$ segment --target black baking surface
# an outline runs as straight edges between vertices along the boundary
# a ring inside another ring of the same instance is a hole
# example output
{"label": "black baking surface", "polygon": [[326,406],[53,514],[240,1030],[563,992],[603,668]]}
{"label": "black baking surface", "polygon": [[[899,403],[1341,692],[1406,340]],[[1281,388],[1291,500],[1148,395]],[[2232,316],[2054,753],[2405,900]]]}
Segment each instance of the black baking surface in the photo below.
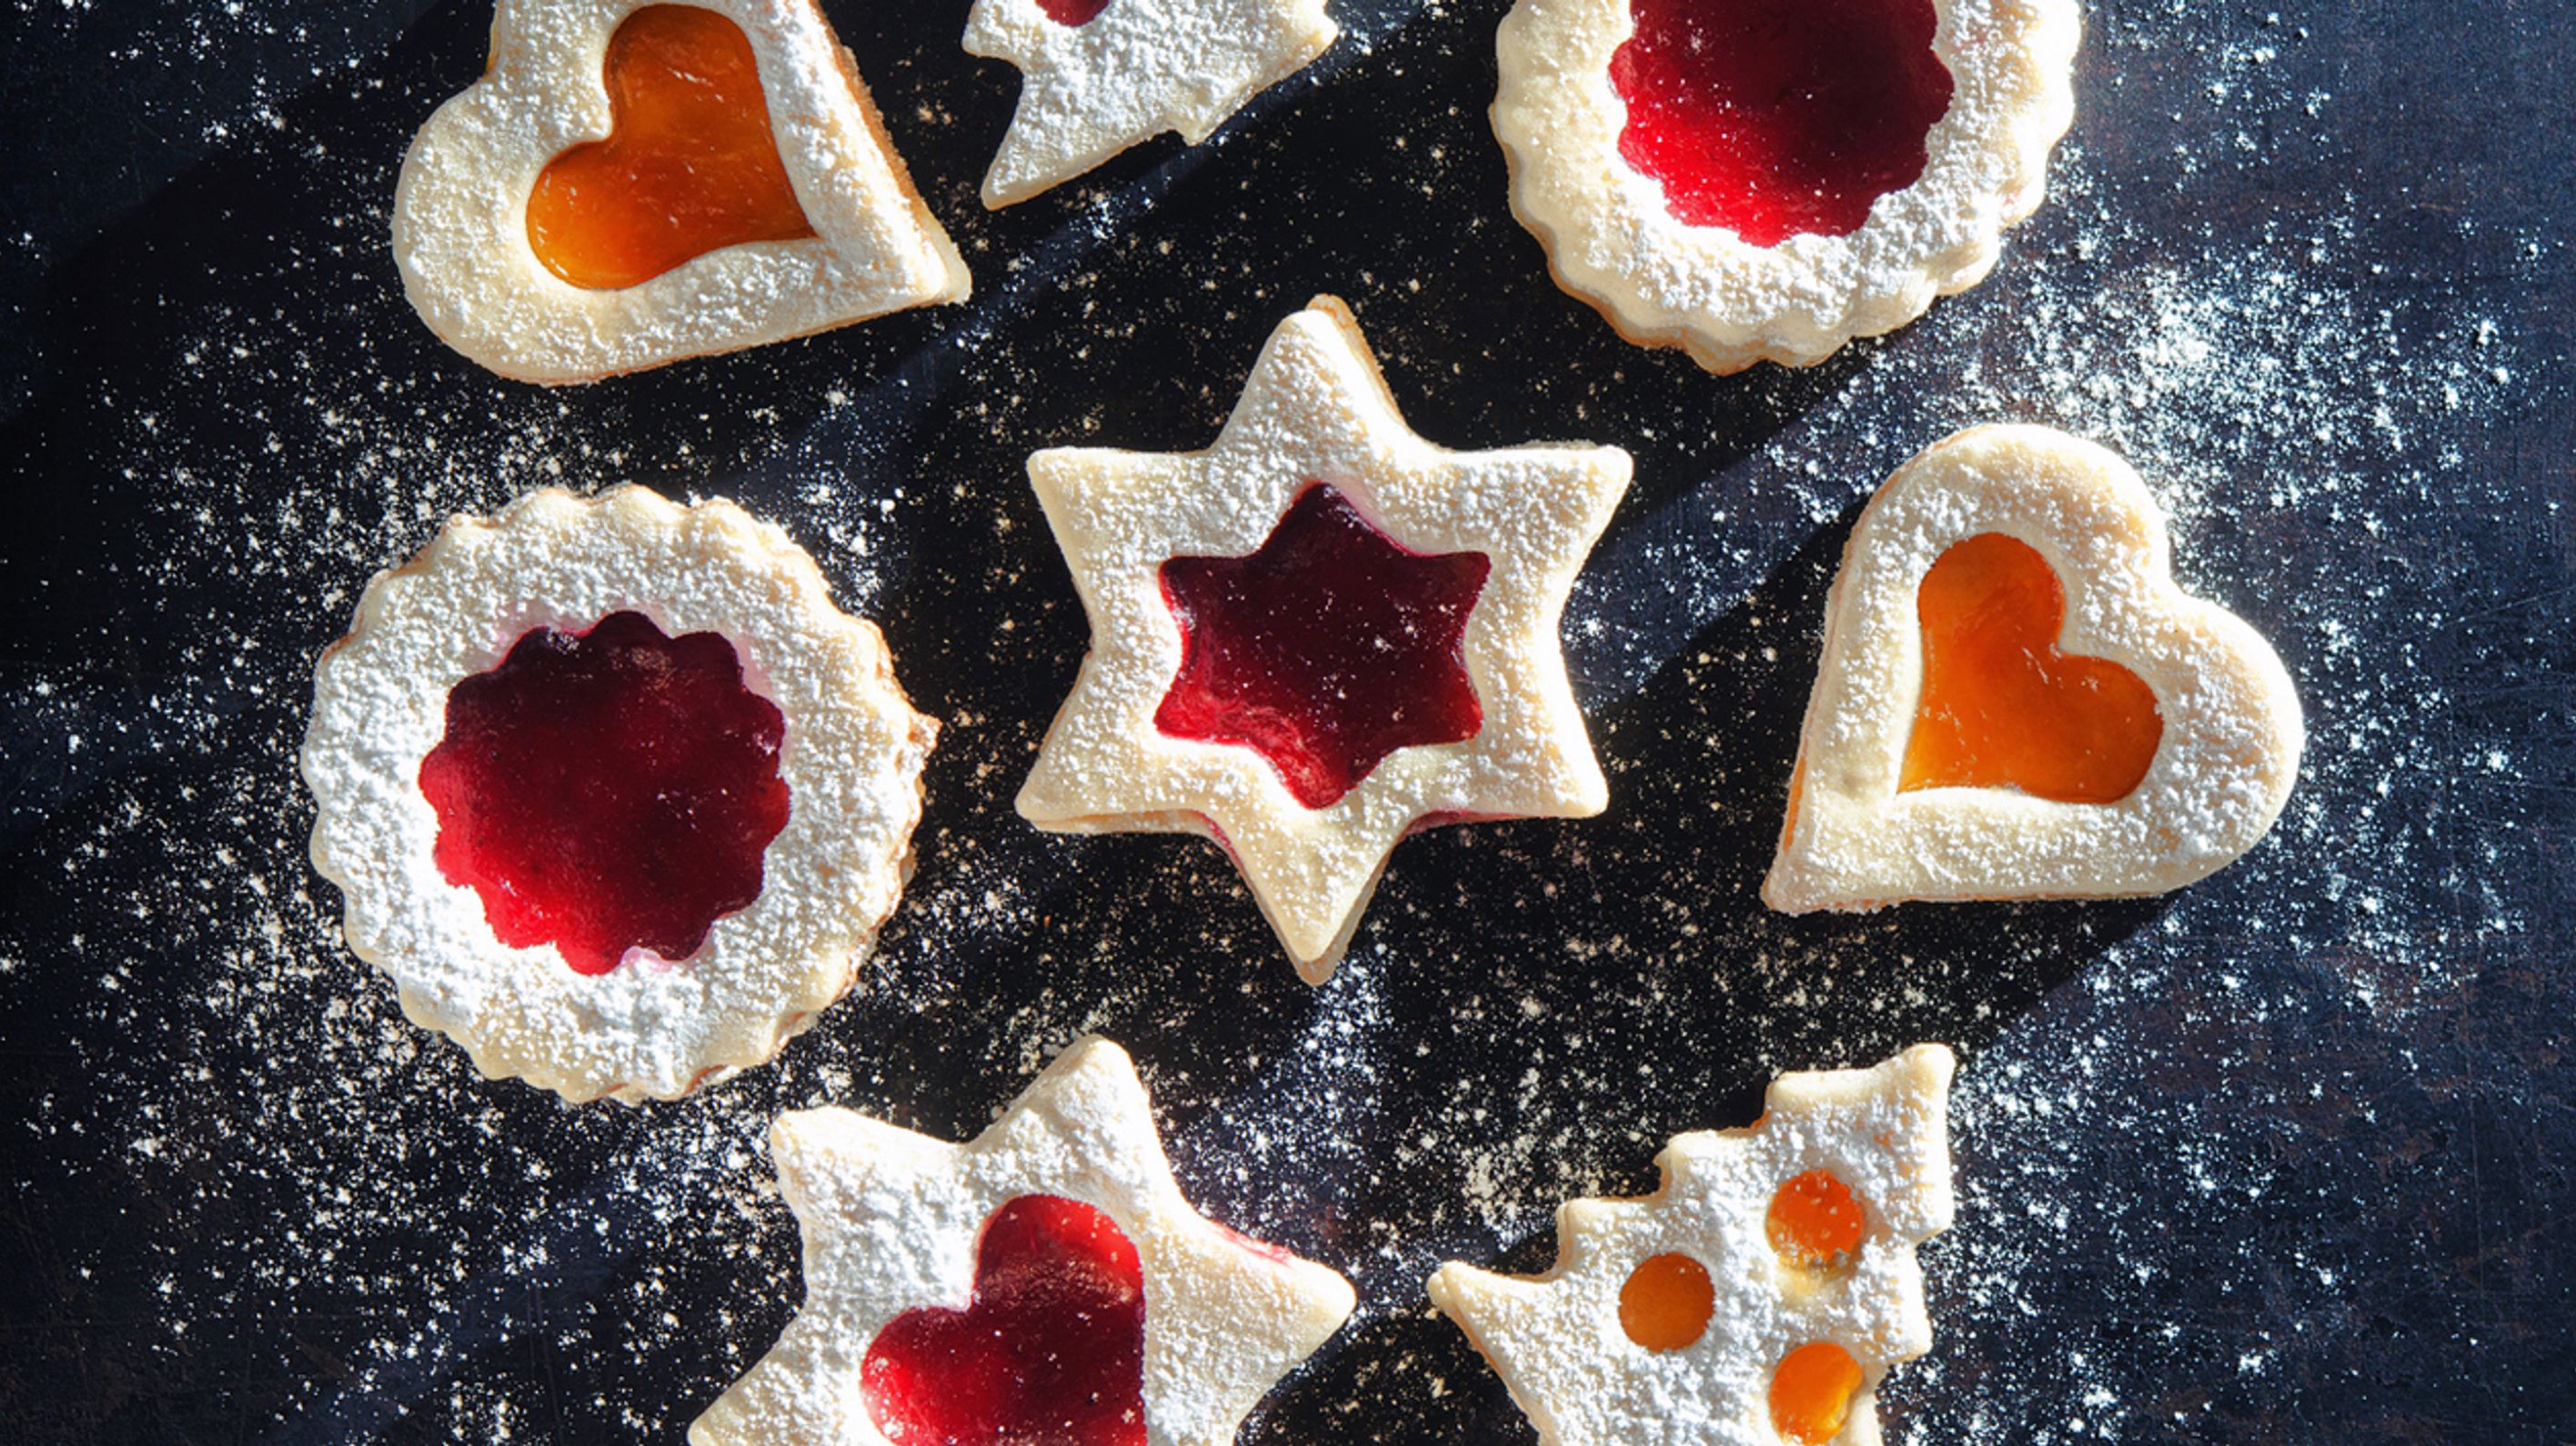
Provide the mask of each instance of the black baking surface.
{"label": "black baking surface", "polygon": [[[40,1442],[667,1441],[772,1341],[800,1298],[795,1226],[772,1190],[762,1131],[776,1111],[832,1100],[951,1138],[973,1132],[1065,1040],[1096,1029],[1138,1056],[1184,1188],[1209,1214],[1350,1273],[1362,1311],[1246,1428],[1245,1441],[1530,1441],[1498,1381],[1420,1291],[1441,1259],[1541,1268],[1561,1199],[1647,1189],[1667,1135],[1750,1120],[1774,1070],[1865,1063],[1921,1038],[1956,1045],[1960,1224],[1925,1249],[1936,1345],[1882,1390],[1890,1437],[1919,1443],[2124,1440],[2551,1443],[2576,1440],[2571,698],[2569,131],[2566,7],[2518,2],[2089,3],[2076,124],[2043,207],[1982,286],[1813,370],[1723,377],[1627,345],[1549,283],[1486,126],[1500,0],[1336,0],[1346,39],[1196,151],[1164,138],[1040,200],[989,215],[973,199],[1016,80],[956,48],[966,5],[826,2],[926,196],[975,269],[973,301],[571,391],[494,379],[438,345],[404,302],[384,238],[395,171],[410,131],[480,69],[488,0],[14,0],[0,16],[0,346],[11,517],[0,531],[0,1164],[0,1422]],[[813,550],[846,606],[882,622],[911,696],[942,720],[916,879],[859,988],[776,1063],[672,1106],[571,1108],[518,1082],[483,1082],[337,942],[338,895],[304,861],[311,806],[294,772],[316,651],[343,631],[360,585],[423,544],[441,519],[555,480],[735,497]],[[1454,447],[1568,437],[1630,448],[1638,476],[1568,608],[1566,651],[1614,796],[1603,818],[1449,828],[1403,844],[1340,976],[1301,985],[1218,850],[1187,839],[1040,835],[1010,805],[1085,643],[1081,611],[1021,471],[1028,450],[1065,441],[1183,449],[1210,441],[1270,326],[1317,291],[1350,301],[1414,427]],[[1785,920],[1759,905],[1830,572],[1859,503],[1895,463],[1960,424],[2042,420],[2118,446],[2172,507],[2182,581],[2251,619],[2299,679],[2311,731],[2301,785],[2272,837],[2212,880],[2161,899]]]}

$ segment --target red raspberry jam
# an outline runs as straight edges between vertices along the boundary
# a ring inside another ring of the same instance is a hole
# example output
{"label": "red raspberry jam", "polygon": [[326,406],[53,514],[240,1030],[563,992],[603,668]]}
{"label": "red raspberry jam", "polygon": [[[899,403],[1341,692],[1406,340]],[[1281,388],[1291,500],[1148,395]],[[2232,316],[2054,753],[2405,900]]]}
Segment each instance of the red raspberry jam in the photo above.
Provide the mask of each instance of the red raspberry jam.
{"label": "red raspberry jam", "polygon": [[1274,766],[1298,801],[1310,810],[1330,807],[1399,747],[1464,741],[1481,727],[1481,707],[1461,656],[1464,627],[1490,571],[1483,553],[1417,554],[1375,527],[1331,486],[1314,482],[1299,495],[1258,551],[1243,557],[1172,557],[1159,571],[1163,593],[1184,635],[1183,663],[1156,712],[1156,724],[1167,736],[1252,747]]}
{"label": "red raspberry jam", "polygon": [[680,961],[700,949],[714,920],[746,907],[762,890],[762,855],[789,816],[789,790],[777,774],[784,719],[774,705],[748,690],[732,644],[711,631],[670,638],[642,614],[620,611],[578,635],[541,627],[521,636],[498,667],[460,681],[448,695],[445,736],[420,765],[420,785],[440,823],[433,857],[445,879],[475,889],[497,938],[511,948],[553,944],[574,971],[595,976],[613,970],[632,947]]}
{"label": "red raspberry jam", "polygon": [[1619,149],[1631,167],[1662,184],[1668,211],[1683,223],[1727,228],[1754,246],[1772,246],[1795,234],[1846,235],[1860,228],[1877,197],[1913,184],[1927,163],[1926,136],[1950,106],[1953,78],[1932,49],[1937,20],[1932,0],[1631,0],[1634,34],[1612,56],[1611,79],[1628,108]]}
{"label": "red raspberry jam", "polygon": [[1108,0],[1039,0],[1041,11],[1054,22],[1070,27],[1078,27],[1094,19],[1106,8]]}
{"label": "red raspberry jam", "polygon": [[868,1409],[879,1431],[898,1446],[1141,1446],[1147,1441],[1141,1388],[1145,1305],[1138,1251],[1110,1217],[1089,1205],[1039,1194],[1013,1199],[992,1215],[981,1234],[973,1299],[965,1311],[926,1306],[903,1313],[880,1330],[864,1358],[860,1380]]}
{"label": "red raspberry jam", "polygon": [[613,32],[603,70],[613,120],[609,137],[569,148],[545,166],[528,201],[527,224],[532,249],[547,268],[575,287],[618,290],[648,281],[708,251],[748,242],[797,239],[814,234],[779,155],[753,50],[741,29],[727,17],[693,5],[653,5],[635,11]]}

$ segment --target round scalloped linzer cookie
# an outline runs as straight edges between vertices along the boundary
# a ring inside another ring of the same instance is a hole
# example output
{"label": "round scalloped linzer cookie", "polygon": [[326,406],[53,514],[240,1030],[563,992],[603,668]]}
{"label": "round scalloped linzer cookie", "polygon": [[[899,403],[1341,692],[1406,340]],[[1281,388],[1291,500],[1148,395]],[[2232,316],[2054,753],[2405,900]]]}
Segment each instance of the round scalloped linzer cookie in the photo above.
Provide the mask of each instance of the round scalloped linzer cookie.
{"label": "round scalloped linzer cookie", "polygon": [[[1795,366],[1816,364],[1853,338],[1891,331],[1983,277],[1996,261],[2001,229],[2028,217],[2041,199],[2047,155],[2072,118],[2070,70],[2081,24],[2074,0],[1519,0],[1498,28],[1499,88],[1491,119],[1509,163],[1511,207],[1545,247],[1558,286],[1595,306],[1632,344],[1684,348],[1703,368],[1727,374],[1764,360]],[[1929,19],[1929,67],[1915,32]]]}
{"label": "round scalloped linzer cookie", "polygon": [[348,636],[322,654],[301,767],[317,802],[312,858],[345,895],[348,945],[395,980],[408,1017],[461,1043],[485,1076],[522,1078],[574,1100],[676,1098],[709,1079],[765,1062],[845,991],[908,878],[923,762],[937,729],[905,700],[876,627],[838,612],[815,563],[782,532],[721,499],[683,508],[635,486],[588,499],[554,488],[524,496],[493,519],[457,517],[414,559],[369,583]]}
{"label": "round scalloped linzer cookie", "polygon": [[1768,1090],[1765,1114],[1749,1128],[1678,1135],[1657,1158],[1663,1187],[1649,1198],[1572,1200],[1557,1211],[1557,1261],[1540,1277],[1508,1277],[1452,1261],[1431,1276],[1429,1294],[1501,1375],[1546,1446],[1814,1446],[1877,1443],[1875,1388],[1891,1364],[1924,1354],[1932,1340],[1916,1246],[1950,1226],[1954,1211],[1946,1116],[1954,1059],[1946,1046],[1926,1043],[1868,1069],[1784,1073]]}
{"label": "round scalloped linzer cookie", "polygon": [[1806,715],[1781,843],[1762,896],[1783,912],[1867,909],[1904,901],[2138,895],[2173,890],[2222,868],[2265,836],[2294,786],[2304,735],[2296,691],[2272,647],[2241,619],[2174,586],[2164,517],[2138,474],[2105,448],[2044,427],[2004,425],[1971,428],[1933,445],[1894,473],[1860,515],[1828,598],[1819,670]]}
{"label": "round scalloped linzer cookie", "polygon": [[509,378],[544,383],[578,382],[804,335],[913,306],[964,299],[970,282],[958,251],[915,192],[863,85],[813,0],[720,0],[639,6],[634,0],[498,0],[486,73],[431,115],[405,156],[394,207],[393,247],[408,296],[434,333],[468,358]]}
{"label": "round scalloped linzer cookie", "polygon": [[783,1114],[770,1132],[781,1188],[803,1231],[804,1303],[771,1350],[689,1427],[691,1446],[884,1446],[926,1442],[1117,1442],[1153,1446],[1225,1446],[1251,1408],[1346,1321],[1356,1301],[1351,1285],[1333,1270],[1233,1232],[1199,1214],[1182,1195],[1159,1142],[1149,1100],[1125,1052],[1096,1036],[1074,1042],[975,1140],[953,1145],[832,1107]]}
{"label": "round scalloped linzer cookie", "polygon": [[1254,95],[1301,69],[1330,46],[1338,33],[1321,0],[975,0],[962,41],[967,53],[1014,64],[1023,76],[1016,112],[981,187],[984,204],[995,209],[1033,197],[1164,131],[1177,131],[1191,146],[1202,142]]}

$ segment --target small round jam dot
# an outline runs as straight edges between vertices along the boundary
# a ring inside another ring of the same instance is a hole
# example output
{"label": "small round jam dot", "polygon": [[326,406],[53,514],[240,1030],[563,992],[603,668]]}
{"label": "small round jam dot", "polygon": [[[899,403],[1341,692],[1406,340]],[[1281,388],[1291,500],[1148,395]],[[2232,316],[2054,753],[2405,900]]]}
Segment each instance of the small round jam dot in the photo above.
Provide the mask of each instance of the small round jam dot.
{"label": "small round jam dot", "polygon": [[1863,1379],[1861,1368],[1847,1350],[1831,1342],[1811,1342],[1790,1352],[1776,1368],[1769,1393],[1769,1409],[1775,1431],[1785,1440],[1812,1446],[1829,1441],[1843,1429],[1852,1397]]}
{"label": "small round jam dot", "polygon": [[747,689],[733,645],[712,631],[670,637],[642,614],[621,611],[579,634],[538,627],[517,640],[499,666],[456,683],[447,700],[445,736],[422,762],[418,782],[439,823],[433,859],[447,881],[476,890],[497,940],[513,949],[552,945],[578,974],[605,974],[638,947],[677,962],[702,947],[715,920],[748,906],[761,892],[764,851],[788,821],[790,792],[777,771],[785,724],[776,706]]}
{"label": "small round jam dot", "polygon": [[904,1312],[879,1331],[862,1361],[860,1382],[869,1415],[885,1438],[902,1446],[1140,1446],[1146,1441],[1142,1389],[1145,1302],[1139,1255],[1133,1243],[1105,1213],[1086,1204],[1054,1196],[1019,1196],[988,1219],[979,1242],[973,1298],[964,1311],[929,1306]]}
{"label": "small round jam dot", "polygon": [[1662,1352],[1683,1349],[1701,1338],[1714,1314],[1714,1292],[1710,1274],[1698,1261],[1682,1253],[1663,1253],[1647,1259],[1634,1268],[1621,1288],[1619,1307],[1620,1324],[1632,1342],[1647,1350]]}
{"label": "small round jam dot", "polygon": [[1039,0],[1040,9],[1052,22],[1069,27],[1079,27],[1096,18],[1107,6],[1109,0]]}
{"label": "small round jam dot", "polygon": [[1865,1211],[1848,1187],[1830,1171],[1819,1169],[1800,1174],[1781,1185],[1775,1193],[1765,1220],[1768,1240],[1785,1262],[1795,1266],[1822,1267],[1844,1262],[1860,1245],[1865,1227]]}

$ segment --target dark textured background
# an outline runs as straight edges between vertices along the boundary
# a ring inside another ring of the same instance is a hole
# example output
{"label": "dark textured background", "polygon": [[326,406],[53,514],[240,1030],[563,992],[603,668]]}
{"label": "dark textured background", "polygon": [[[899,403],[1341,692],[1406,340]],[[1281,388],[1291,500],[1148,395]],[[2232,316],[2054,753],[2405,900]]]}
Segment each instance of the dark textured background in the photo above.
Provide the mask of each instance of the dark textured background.
{"label": "dark textured background", "polygon": [[[1363,1314],[1254,1421],[1247,1441],[1528,1441],[1498,1383],[1419,1294],[1441,1258],[1542,1266],[1549,1210],[1569,1194],[1647,1189],[1665,1135],[1749,1120],[1774,1069],[1865,1062],[1922,1037],[1959,1046],[1960,1227],[1927,1249],[1937,1345],[1883,1393],[1898,1440],[2576,1441],[2570,1025],[2571,611],[2566,7],[2519,2],[2090,3],[2076,126],[2043,209],[1984,286],[1813,371],[1720,378],[1625,345],[1547,282],[1484,125],[1499,0],[1339,0],[1348,40],[1195,153],[1166,140],[998,217],[972,201],[1015,82],[956,50],[965,5],[827,2],[924,190],[976,268],[973,303],[567,392],[500,383],[435,344],[403,302],[383,237],[396,165],[410,130],[480,68],[484,0],[12,0],[0,13],[0,459],[13,505],[0,545],[0,1422],[40,1442],[665,1441],[772,1340],[798,1299],[793,1223],[765,1185],[767,1117],[826,1099],[962,1136],[1073,1033],[1101,1029],[1141,1058],[1185,1188],[1213,1214],[1351,1272]],[[732,495],[786,525],[889,636],[912,695],[944,720],[916,884],[855,995],[769,1068],[673,1107],[567,1109],[411,1029],[335,938],[336,896],[302,860],[310,807],[292,773],[315,650],[342,630],[358,587],[459,508],[484,510],[553,477]],[[1403,845],[1343,975],[1321,992],[1299,985],[1217,851],[1173,838],[1051,839],[1008,804],[1083,646],[1081,615],[1018,467],[1046,443],[1202,446],[1276,318],[1321,289],[1352,301],[1413,424],[1453,446],[1565,436],[1628,446],[1639,477],[1567,614],[1568,653],[1615,796],[1603,819],[1453,828]],[[2300,678],[2313,730],[2303,784],[2275,836],[2213,881],[2164,899],[1783,921],[1757,905],[1831,567],[1860,499],[1903,457],[1959,424],[2045,420],[2121,446],[2173,505],[2184,582],[2248,615]]]}

